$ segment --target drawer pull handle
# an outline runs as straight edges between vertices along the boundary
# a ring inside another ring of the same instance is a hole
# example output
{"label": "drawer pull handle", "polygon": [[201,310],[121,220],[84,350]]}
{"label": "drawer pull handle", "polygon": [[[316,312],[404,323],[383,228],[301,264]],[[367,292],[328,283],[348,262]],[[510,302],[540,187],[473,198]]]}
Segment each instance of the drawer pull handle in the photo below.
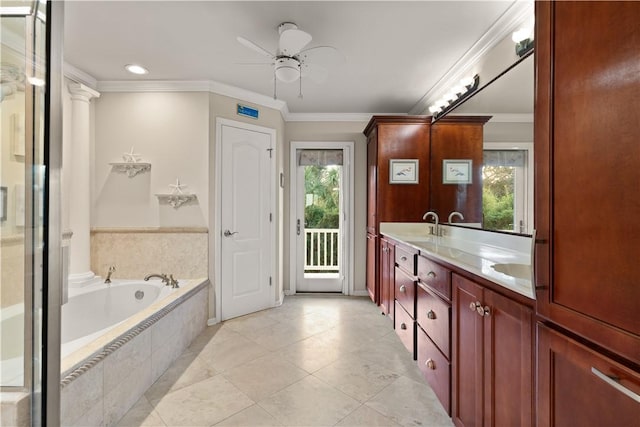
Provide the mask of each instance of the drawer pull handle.
{"label": "drawer pull handle", "polygon": [[427,274],[427,276],[431,278],[435,278],[436,277],[436,273],[432,271],[429,271]]}
{"label": "drawer pull handle", "polygon": [[400,327],[402,330],[406,330],[407,329],[407,325],[405,323],[401,323]]}
{"label": "drawer pull handle", "polygon": [[619,382],[619,378],[606,375],[593,366],[591,369],[592,373],[605,382],[620,392],[624,394],[632,399],[638,403],[640,403],[640,395],[631,390],[627,388]]}
{"label": "drawer pull handle", "polygon": [[436,314],[433,310],[429,310],[427,313],[427,318],[432,320],[436,319]]}
{"label": "drawer pull handle", "polygon": [[435,364],[435,362],[430,358],[426,360],[425,364],[429,369],[434,370],[436,369]]}
{"label": "drawer pull handle", "polygon": [[406,291],[406,287],[405,285],[401,285],[399,289],[400,292],[405,293]]}
{"label": "drawer pull handle", "polygon": [[401,259],[401,261],[405,262],[407,261],[407,257],[406,256],[402,256],[400,259]]}

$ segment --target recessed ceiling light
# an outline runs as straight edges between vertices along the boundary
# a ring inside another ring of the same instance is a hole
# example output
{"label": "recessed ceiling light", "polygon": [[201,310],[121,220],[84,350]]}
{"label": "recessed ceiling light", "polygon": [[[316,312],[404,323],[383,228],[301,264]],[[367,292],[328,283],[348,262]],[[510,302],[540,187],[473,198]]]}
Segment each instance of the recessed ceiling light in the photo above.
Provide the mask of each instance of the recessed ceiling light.
{"label": "recessed ceiling light", "polygon": [[149,71],[145,68],[139,65],[135,64],[129,64],[125,66],[126,70],[131,73],[140,75],[147,74]]}

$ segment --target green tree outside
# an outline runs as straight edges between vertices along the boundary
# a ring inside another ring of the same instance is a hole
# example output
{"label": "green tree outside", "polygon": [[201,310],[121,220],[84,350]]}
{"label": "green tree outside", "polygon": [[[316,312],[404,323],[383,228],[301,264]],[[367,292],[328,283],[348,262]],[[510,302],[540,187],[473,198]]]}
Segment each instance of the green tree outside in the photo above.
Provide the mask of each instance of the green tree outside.
{"label": "green tree outside", "polygon": [[502,166],[483,166],[483,227],[487,229],[498,230],[514,230],[514,194],[515,168]]}
{"label": "green tree outside", "polygon": [[339,184],[340,176],[338,167],[326,166],[305,166],[305,193],[306,197],[305,210],[305,228],[313,229],[316,228],[324,228],[335,229],[339,228],[339,207],[340,201]]}

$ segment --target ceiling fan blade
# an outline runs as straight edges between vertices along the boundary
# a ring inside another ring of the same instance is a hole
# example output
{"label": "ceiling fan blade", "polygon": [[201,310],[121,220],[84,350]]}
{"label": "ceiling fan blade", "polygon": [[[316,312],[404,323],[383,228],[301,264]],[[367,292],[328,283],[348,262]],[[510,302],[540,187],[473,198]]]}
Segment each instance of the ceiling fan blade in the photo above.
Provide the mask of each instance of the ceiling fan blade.
{"label": "ceiling fan blade", "polygon": [[259,53],[263,55],[270,58],[274,58],[275,55],[271,53],[265,49],[251,41],[243,37],[239,36],[238,35],[237,40],[237,41],[242,44],[242,45]]}
{"label": "ceiling fan blade", "polygon": [[293,56],[297,54],[311,41],[312,37],[311,35],[301,30],[294,29],[283,30],[280,36],[279,47],[282,54],[288,56]]}
{"label": "ceiling fan blade", "polygon": [[344,55],[334,47],[330,46],[318,46],[303,50],[299,53],[299,57],[302,62],[320,63],[327,65],[336,65],[344,63],[346,59]]}
{"label": "ceiling fan blade", "polygon": [[304,63],[302,66],[301,73],[303,77],[307,77],[315,83],[320,84],[326,81],[328,77],[328,70],[324,67],[317,64],[313,64]]}

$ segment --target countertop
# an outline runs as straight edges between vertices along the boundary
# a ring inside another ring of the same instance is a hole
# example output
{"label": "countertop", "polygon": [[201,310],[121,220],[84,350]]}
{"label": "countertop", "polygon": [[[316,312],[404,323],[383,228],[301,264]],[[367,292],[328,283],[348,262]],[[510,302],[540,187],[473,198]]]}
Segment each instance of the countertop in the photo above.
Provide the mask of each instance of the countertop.
{"label": "countertop", "polygon": [[532,256],[532,237],[491,232],[469,228],[442,226],[443,236],[434,236],[428,234],[429,223],[380,223],[380,233],[388,237],[412,247],[429,257],[443,261],[491,281],[510,290],[535,300],[535,290],[533,285]]}

